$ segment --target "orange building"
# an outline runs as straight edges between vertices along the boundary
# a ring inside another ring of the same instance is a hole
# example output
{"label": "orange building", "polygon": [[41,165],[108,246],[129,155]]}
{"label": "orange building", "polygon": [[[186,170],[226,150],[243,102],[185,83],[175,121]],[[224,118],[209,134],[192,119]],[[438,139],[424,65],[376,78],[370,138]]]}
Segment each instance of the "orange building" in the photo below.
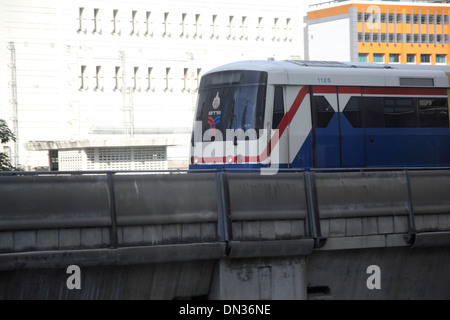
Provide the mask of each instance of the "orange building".
{"label": "orange building", "polygon": [[384,1],[380,2],[370,1],[348,1],[324,6],[312,6],[307,14],[308,22],[308,40],[307,50],[309,54],[308,58],[312,60],[335,60],[367,62],[413,64],[448,65],[450,56],[450,5],[441,3],[425,3]]}

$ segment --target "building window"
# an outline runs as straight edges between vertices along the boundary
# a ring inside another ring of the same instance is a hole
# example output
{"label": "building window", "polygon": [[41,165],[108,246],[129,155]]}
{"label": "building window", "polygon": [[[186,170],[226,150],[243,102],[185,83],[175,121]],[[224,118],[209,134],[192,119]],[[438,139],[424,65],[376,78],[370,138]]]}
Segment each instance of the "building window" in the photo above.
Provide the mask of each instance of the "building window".
{"label": "building window", "polygon": [[389,57],[389,63],[400,63],[400,54],[390,54]]}
{"label": "building window", "polygon": [[119,91],[120,89],[120,83],[121,77],[120,72],[121,74],[121,68],[118,66],[116,66],[115,69],[114,77],[114,81],[115,85],[113,90],[115,91]]}
{"label": "building window", "polygon": [[85,32],[84,21],[84,8],[79,8],[79,19],[78,17],[79,23],[79,27],[77,31],[78,32]]}
{"label": "building window", "polygon": [[421,42],[419,43],[424,43],[422,44],[428,43],[428,36],[423,34],[421,36]]}
{"label": "building window", "polygon": [[84,65],[82,65],[81,68],[80,82],[80,86],[79,90],[86,90],[88,89],[87,78],[87,74],[86,69],[88,68]]}
{"label": "building window", "polygon": [[167,67],[169,68],[166,68],[165,85],[165,90],[163,91],[167,92],[171,92],[172,90],[172,88],[170,86],[170,78],[171,80],[170,76],[171,68]]}
{"label": "building window", "polygon": [[246,24],[247,18],[248,17],[244,16],[242,18],[242,26],[241,24],[242,33],[240,39],[243,40],[248,40],[247,31],[247,26]]}
{"label": "building window", "polygon": [[279,33],[279,18],[274,18],[273,32],[273,36],[272,40],[274,41],[278,41],[280,40]]}
{"label": "building window", "polygon": [[286,28],[285,32],[286,34],[285,41],[292,41],[291,24],[291,20],[292,19],[288,18],[286,20]]}
{"label": "building window", "polygon": [[131,29],[131,31],[130,35],[139,35],[138,23],[137,18],[137,11],[132,11]]}
{"label": "building window", "polygon": [[235,39],[234,30],[234,16],[229,16],[229,32],[228,39],[233,39],[233,40]]}
{"label": "building window", "polygon": [[189,92],[189,68],[184,68],[183,79],[183,92]]}
{"label": "building window", "polygon": [[396,39],[395,40],[395,35],[391,33],[388,35],[389,41],[389,43],[393,43]]}
{"label": "building window", "polygon": [[119,11],[115,9],[113,11],[113,19],[112,21],[113,25],[113,29],[112,34],[118,34],[120,35],[119,25],[118,14]]}
{"label": "building window", "polygon": [[196,14],[195,19],[195,23],[194,28],[195,26],[195,31],[194,38],[198,38],[197,37],[201,38],[200,29],[200,14]]}
{"label": "building window", "polygon": [[368,56],[370,55],[367,53],[359,53],[358,56],[358,62],[369,62]]}
{"label": "building window", "polygon": [[358,33],[358,42],[363,42],[363,34],[362,33]]}
{"label": "building window", "polygon": [[151,22],[151,13],[152,12],[148,11],[146,13],[146,23],[145,21],[146,27],[146,31],[144,35],[147,36],[151,36],[153,35],[152,31]]}
{"label": "building window", "polygon": [[416,62],[416,54],[407,54],[407,63],[415,64]]}
{"label": "building window", "polygon": [[389,23],[394,23],[395,17],[395,15],[393,14],[389,14],[389,21],[388,19]]}
{"label": "building window", "polygon": [[140,91],[139,82],[139,67],[134,67],[133,80],[133,91]]}
{"label": "building window", "polygon": [[378,33],[374,33],[372,36],[372,42],[378,42],[379,41],[379,37]]}
{"label": "building window", "polygon": [[211,39],[218,39],[219,35],[218,37],[217,30],[217,15],[213,15],[212,18],[212,26],[211,24],[212,30]]}
{"label": "building window", "polygon": [[148,67],[147,72],[147,83],[148,85],[146,90],[147,92],[152,91],[154,91],[152,78],[152,73],[153,69],[152,67]]}
{"label": "building window", "polygon": [[196,91],[198,91],[200,83],[201,78],[201,74],[202,70],[201,68],[197,68],[196,79]]}
{"label": "building window", "polygon": [[99,15],[99,9],[94,9],[94,20],[93,18],[94,27],[93,32],[94,34],[97,33],[101,34],[100,22]]}
{"label": "building window", "polygon": [[102,77],[101,70],[102,70],[101,66],[96,66],[96,74],[95,78],[96,86],[94,90],[97,91],[103,91]]}
{"label": "building window", "polygon": [[375,63],[384,63],[385,61],[384,57],[386,56],[383,54],[374,54],[374,58],[373,58]]}
{"label": "building window", "polygon": [[258,23],[257,32],[258,34],[256,40],[264,40],[264,34],[263,18],[261,17],[258,18]]}
{"label": "building window", "polygon": [[421,54],[421,63],[426,64],[430,64],[431,62],[431,55],[429,54]]}
{"label": "building window", "polygon": [[182,31],[180,35],[180,37],[188,37],[187,27],[186,22],[187,18],[187,14],[185,13],[182,14],[182,18],[181,27]]}
{"label": "building window", "polygon": [[164,20],[163,24],[164,30],[163,36],[166,37],[166,36],[169,37],[171,36],[170,30],[169,13],[170,12],[165,12],[164,15]]}
{"label": "building window", "polygon": [[446,55],[444,54],[437,54],[436,57],[436,64],[446,64]]}
{"label": "building window", "polygon": [[406,19],[405,23],[409,24],[410,22],[411,24],[411,15],[409,14],[406,15]]}
{"label": "building window", "polygon": [[357,17],[357,21],[359,22],[363,22],[363,14],[360,12],[358,12]]}
{"label": "building window", "polygon": [[427,16],[425,15],[421,15],[421,24],[425,24],[428,22],[426,20]]}

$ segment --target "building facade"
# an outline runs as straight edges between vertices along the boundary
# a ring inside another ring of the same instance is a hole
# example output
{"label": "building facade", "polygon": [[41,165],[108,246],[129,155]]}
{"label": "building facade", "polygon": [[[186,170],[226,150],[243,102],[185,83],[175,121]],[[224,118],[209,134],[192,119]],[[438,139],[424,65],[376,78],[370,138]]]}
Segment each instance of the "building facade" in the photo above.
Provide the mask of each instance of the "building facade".
{"label": "building facade", "polygon": [[384,63],[443,65],[449,65],[450,49],[450,5],[443,3],[372,1],[345,1],[327,5],[323,4],[310,7],[307,15],[308,19],[308,33],[309,59],[318,60],[335,60]]}
{"label": "building facade", "polygon": [[5,120],[16,135],[18,141],[5,146],[15,166],[27,170],[138,170],[187,168],[193,116],[199,82],[203,73],[219,65],[238,60],[251,59],[303,59],[303,33],[306,5],[301,2],[260,0],[254,1],[171,0],[167,1],[143,0],[121,1],[91,0],[41,0],[0,0],[0,118]]}

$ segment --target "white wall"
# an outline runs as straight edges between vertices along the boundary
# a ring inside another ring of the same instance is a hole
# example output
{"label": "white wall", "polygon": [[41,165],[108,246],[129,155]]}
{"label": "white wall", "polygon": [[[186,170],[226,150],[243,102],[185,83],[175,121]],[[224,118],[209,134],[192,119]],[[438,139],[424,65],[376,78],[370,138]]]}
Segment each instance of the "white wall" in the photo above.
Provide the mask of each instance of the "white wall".
{"label": "white wall", "polygon": [[309,25],[308,29],[309,43],[309,58],[312,60],[345,61],[351,61],[350,44],[350,19],[348,18],[338,20],[319,23]]}
{"label": "white wall", "polygon": [[[70,0],[1,0],[0,6],[0,116],[12,127],[11,80],[11,52],[8,48],[8,42],[14,42],[16,50],[17,94],[19,121],[19,164],[26,169],[48,165],[47,151],[38,151],[44,144],[32,144],[33,141],[60,142],[88,142],[120,140],[120,146],[131,137],[118,133],[131,113],[124,109],[133,106],[134,128],[149,131],[134,137],[150,145],[155,141],[152,133],[162,133],[169,142],[172,135],[176,135],[176,144],[173,154],[177,161],[182,158],[188,159],[188,148],[197,88],[197,70],[201,74],[219,65],[237,60],[274,58],[278,59],[303,58],[303,29],[304,3],[286,0],[276,1],[217,1],[207,0],[178,1],[134,0],[130,1]],[[120,68],[119,90],[114,91],[116,66]],[[121,91],[123,66],[125,66],[125,88],[137,88],[128,92]],[[113,34],[113,13],[117,9],[117,32]],[[215,37],[212,37],[212,16],[217,15]],[[148,91],[148,68],[152,68],[151,87]],[[81,68],[85,68],[84,88],[81,88]],[[168,90],[166,90],[166,68],[170,68]],[[100,88],[96,89],[98,66],[100,70]],[[185,69],[188,70],[187,87],[183,86]],[[97,11],[97,30],[94,29],[94,15]],[[184,35],[182,24],[182,15],[185,14]],[[230,16],[234,17],[234,23],[230,28]],[[80,8],[84,8],[82,16],[80,26]],[[132,20],[135,11],[134,33]],[[242,29],[243,17],[247,18]],[[198,27],[195,18],[200,17]],[[150,12],[150,19],[147,25],[147,17]],[[278,18],[278,26],[273,24]],[[169,18],[164,21],[166,12]],[[261,16],[262,24],[258,27]]]}

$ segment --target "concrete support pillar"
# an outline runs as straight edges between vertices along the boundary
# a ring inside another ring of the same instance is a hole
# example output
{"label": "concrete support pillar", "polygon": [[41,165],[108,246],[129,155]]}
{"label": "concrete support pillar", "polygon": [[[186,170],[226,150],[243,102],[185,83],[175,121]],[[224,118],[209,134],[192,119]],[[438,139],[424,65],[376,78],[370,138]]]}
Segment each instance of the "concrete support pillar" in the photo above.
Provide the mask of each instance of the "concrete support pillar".
{"label": "concrete support pillar", "polygon": [[307,300],[307,286],[305,256],[299,256],[297,257],[253,258],[237,259],[222,259],[216,267],[213,276],[210,295],[209,298],[213,300]]}

